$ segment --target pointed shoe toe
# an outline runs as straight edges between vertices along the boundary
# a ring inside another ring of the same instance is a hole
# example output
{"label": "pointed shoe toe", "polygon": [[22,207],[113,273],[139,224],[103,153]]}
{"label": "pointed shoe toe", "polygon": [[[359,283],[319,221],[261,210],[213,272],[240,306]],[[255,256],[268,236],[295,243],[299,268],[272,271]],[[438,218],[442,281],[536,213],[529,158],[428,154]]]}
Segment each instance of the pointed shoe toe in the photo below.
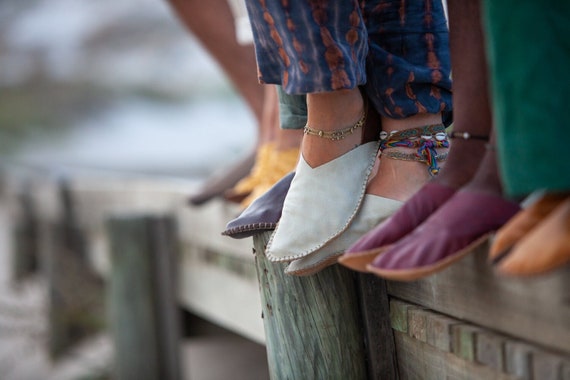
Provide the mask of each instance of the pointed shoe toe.
{"label": "pointed shoe toe", "polygon": [[558,268],[570,262],[570,196],[514,246],[508,255],[499,263],[498,268],[499,273],[512,276],[526,276],[543,274]]}
{"label": "pointed shoe toe", "polygon": [[372,263],[367,266],[368,271],[382,277],[392,280],[410,281],[418,279],[442,270],[471,252],[478,246],[488,241],[492,233],[501,227],[520,210],[519,205],[494,194],[466,190],[462,190],[457,193],[416,229],[376,258]]}
{"label": "pointed shoe toe", "polygon": [[379,142],[371,142],[360,145],[356,148],[329,162],[312,169],[301,156],[288,193],[285,199],[281,218],[266,247],[266,257],[273,262],[290,261],[304,257],[315,251],[340,234],[347,228],[356,215],[361,205],[368,179],[372,171],[379,146]]}
{"label": "pointed shoe toe", "polygon": [[366,266],[372,262],[374,258],[383,252],[391,245],[412,231],[431,215],[448,200],[452,197],[456,190],[450,187],[431,182],[426,184],[404,203],[403,206],[390,217],[365,234],[352,245],[348,249],[346,253],[339,259],[339,263],[351,269],[362,272],[367,272]]}
{"label": "pointed shoe toe", "polygon": [[335,264],[339,256],[364,233],[377,224],[394,213],[400,208],[403,202],[377,196],[367,194],[364,198],[361,209],[348,228],[340,235],[321,248],[307,256],[293,261],[289,264],[285,271],[286,274],[300,276],[305,276],[314,274],[331,265]]}
{"label": "pointed shoe toe", "polygon": [[235,219],[228,223],[222,235],[237,239],[241,239],[249,237],[262,232],[274,230],[281,216],[284,201],[294,175],[293,171],[280,180],[264,194],[258,198]]}
{"label": "pointed shoe toe", "polygon": [[567,194],[552,193],[554,194],[545,194],[527,208],[516,214],[510,221],[497,231],[490,248],[489,257],[489,261],[499,261],[500,258],[504,257],[504,253],[509,250],[520,240],[539,224],[543,220],[560,204],[567,198]]}

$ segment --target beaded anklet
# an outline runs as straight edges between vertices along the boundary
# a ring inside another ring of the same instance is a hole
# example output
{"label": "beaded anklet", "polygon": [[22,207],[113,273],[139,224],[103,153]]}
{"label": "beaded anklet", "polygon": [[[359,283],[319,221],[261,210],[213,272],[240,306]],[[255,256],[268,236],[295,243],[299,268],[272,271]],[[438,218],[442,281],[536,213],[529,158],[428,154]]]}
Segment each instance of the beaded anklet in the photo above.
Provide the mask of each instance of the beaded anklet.
{"label": "beaded anklet", "polygon": [[329,131],[322,130],[311,128],[307,123],[303,129],[304,135],[311,135],[320,137],[328,139],[335,141],[341,140],[350,135],[357,129],[364,126],[366,121],[368,105],[367,99],[368,98],[364,97],[364,110],[363,114],[359,120],[353,125],[349,127],[342,129]]}
{"label": "beaded anklet", "polygon": [[[430,175],[437,175],[440,169],[438,165],[438,161],[443,161],[447,158],[447,154],[438,154],[437,148],[449,148],[448,134],[445,131],[445,126],[441,124],[436,124],[413,128],[401,131],[393,131],[390,133],[383,131],[380,135],[381,140],[380,147],[381,154],[385,154],[387,157],[400,160],[424,162],[427,164]],[[417,148],[416,152],[407,154],[402,152],[384,152],[385,150],[398,147],[409,148]]]}
{"label": "beaded anklet", "polygon": [[448,133],[448,137],[451,138],[460,138],[466,140],[473,139],[487,141],[489,140],[488,136],[473,135],[468,132],[459,132],[456,131]]}

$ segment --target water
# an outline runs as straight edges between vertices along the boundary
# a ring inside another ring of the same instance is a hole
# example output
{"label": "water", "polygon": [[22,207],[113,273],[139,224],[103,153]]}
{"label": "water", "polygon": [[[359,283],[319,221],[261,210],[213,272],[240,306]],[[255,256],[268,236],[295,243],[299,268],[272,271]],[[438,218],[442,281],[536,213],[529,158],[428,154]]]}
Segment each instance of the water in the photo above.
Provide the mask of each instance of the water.
{"label": "water", "polygon": [[80,121],[66,134],[57,139],[28,141],[16,156],[17,161],[35,165],[49,165],[61,167],[78,167],[112,171],[128,171],[149,174],[165,174],[187,176],[202,176],[228,163],[254,147],[256,137],[253,119],[241,101],[235,97],[194,99],[178,103],[157,102],[142,98],[126,98],[114,104],[96,117]]}
{"label": "water", "polygon": [[[98,91],[108,91],[114,100],[94,112],[87,104],[85,115],[76,116],[57,133],[52,133],[42,124],[33,127],[47,132],[33,134],[26,139],[12,159],[27,164],[61,168],[74,168],[202,178],[252,149],[256,140],[255,120],[217,65],[186,30],[181,26],[165,2],[150,0],[124,0],[120,2],[109,0],[42,0],[21,2],[9,0],[0,3],[0,88],[33,88],[36,81],[87,89],[97,87]],[[31,103],[26,112],[33,113],[34,107]]]}

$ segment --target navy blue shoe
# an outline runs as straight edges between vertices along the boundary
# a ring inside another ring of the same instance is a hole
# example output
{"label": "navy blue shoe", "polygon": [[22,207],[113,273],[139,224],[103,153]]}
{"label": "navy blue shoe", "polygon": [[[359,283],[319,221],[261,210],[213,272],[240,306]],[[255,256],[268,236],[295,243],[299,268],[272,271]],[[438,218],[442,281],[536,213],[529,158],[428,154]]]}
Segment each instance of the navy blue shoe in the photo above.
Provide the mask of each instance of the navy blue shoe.
{"label": "navy blue shoe", "polygon": [[291,172],[285,176],[266,192],[262,196],[258,198],[235,219],[229,222],[226,227],[226,230],[222,232],[222,235],[237,239],[241,239],[250,237],[256,234],[275,229],[276,226],[281,216],[284,201],[295,173]]}

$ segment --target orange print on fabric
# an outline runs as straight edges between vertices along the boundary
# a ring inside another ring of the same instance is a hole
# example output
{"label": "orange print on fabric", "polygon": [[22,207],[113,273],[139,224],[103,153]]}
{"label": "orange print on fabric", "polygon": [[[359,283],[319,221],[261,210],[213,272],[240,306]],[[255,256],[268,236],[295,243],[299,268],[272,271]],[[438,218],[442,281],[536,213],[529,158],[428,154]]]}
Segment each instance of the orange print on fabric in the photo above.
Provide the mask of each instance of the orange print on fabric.
{"label": "orange print on fabric", "polygon": [[401,0],[400,8],[399,9],[400,25],[403,26],[405,25],[406,19],[406,13],[405,9],[406,5],[406,1],[405,0]]}
{"label": "orange print on fabric", "polygon": [[433,22],[432,8],[432,4],[430,0],[427,0],[425,3],[425,13],[424,22],[427,27],[431,27],[431,26]]}

